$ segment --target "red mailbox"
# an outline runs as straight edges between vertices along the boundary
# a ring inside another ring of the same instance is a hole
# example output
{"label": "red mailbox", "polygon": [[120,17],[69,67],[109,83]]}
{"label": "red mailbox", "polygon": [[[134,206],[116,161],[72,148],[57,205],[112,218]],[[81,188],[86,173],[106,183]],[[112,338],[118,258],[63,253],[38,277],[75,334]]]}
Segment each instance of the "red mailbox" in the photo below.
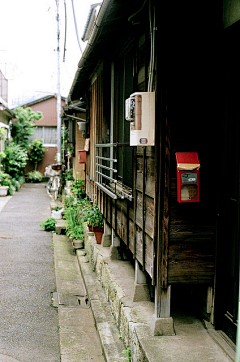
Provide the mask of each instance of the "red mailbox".
{"label": "red mailbox", "polygon": [[180,203],[199,202],[199,170],[200,166],[197,152],[176,152],[177,170],[177,201]]}
{"label": "red mailbox", "polygon": [[79,150],[79,163],[82,164],[82,163],[86,164],[86,151],[84,150]]}

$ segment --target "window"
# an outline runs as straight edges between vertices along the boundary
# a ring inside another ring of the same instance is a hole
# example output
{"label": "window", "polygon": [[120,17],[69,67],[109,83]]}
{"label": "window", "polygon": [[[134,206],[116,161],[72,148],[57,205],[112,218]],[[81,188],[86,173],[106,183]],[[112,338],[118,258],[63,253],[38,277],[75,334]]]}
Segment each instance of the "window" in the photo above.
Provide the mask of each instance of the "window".
{"label": "window", "polygon": [[[115,96],[115,108],[114,113],[115,117],[114,132],[114,138],[115,142],[122,144],[129,144],[130,140],[130,126],[129,122],[125,120],[125,99],[127,99],[133,91],[133,65],[134,53],[132,48],[123,54],[115,63],[115,72],[114,77],[115,85],[114,83],[115,88],[114,92]],[[118,174],[119,182],[128,187],[132,188],[132,182],[133,172],[132,168],[133,160],[132,147],[128,146],[118,147]]]}
{"label": "window", "polygon": [[32,141],[36,139],[41,139],[43,140],[43,144],[44,146],[53,147],[57,146],[57,127],[49,126],[38,126],[33,130],[33,134],[30,138],[30,141]]}

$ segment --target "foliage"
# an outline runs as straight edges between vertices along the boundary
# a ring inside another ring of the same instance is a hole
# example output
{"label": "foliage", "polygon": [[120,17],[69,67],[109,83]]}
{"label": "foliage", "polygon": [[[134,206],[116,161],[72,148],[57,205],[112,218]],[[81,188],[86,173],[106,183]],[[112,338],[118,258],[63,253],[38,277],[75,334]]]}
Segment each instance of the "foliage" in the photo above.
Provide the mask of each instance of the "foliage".
{"label": "foliage", "polygon": [[83,178],[78,178],[80,179],[75,179],[72,183],[71,187],[73,195],[77,198],[81,198],[81,197],[84,193],[85,189],[84,188],[85,184],[83,180],[81,179]]}
{"label": "foliage", "polygon": [[19,176],[18,178],[17,176],[17,180],[21,186],[22,185],[25,183],[25,177],[23,176]]}
{"label": "foliage", "polygon": [[35,172],[37,169],[37,164],[41,161],[42,161],[44,157],[44,153],[46,152],[46,148],[43,147],[43,141],[40,139],[36,139],[30,144],[29,149],[29,159],[35,166]]}
{"label": "foliage", "polygon": [[127,349],[122,351],[122,353],[126,355],[126,358],[122,361],[125,362],[131,362],[131,352],[129,348],[127,348]]}
{"label": "foliage", "polygon": [[68,181],[74,180],[73,174],[73,170],[71,167],[69,170],[68,168],[65,172],[65,180],[67,181],[70,180]]}
{"label": "foliage", "polygon": [[7,178],[4,179],[0,181],[1,186],[10,186],[11,184],[11,180]]}
{"label": "foliage", "polygon": [[27,177],[28,176],[30,181],[33,182],[41,182],[43,177],[42,173],[38,171],[31,171],[27,173]]}
{"label": "foliage", "polygon": [[12,142],[5,148],[5,152],[6,156],[2,161],[3,167],[4,165],[5,172],[10,174],[13,177],[19,176],[24,174],[24,170],[27,163],[27,151],[23,149],[20,145],[16,144]]}
{"label": "foliage", "polygon": [[19,191],[21,185],[20,182],[15,179],[12,179],[12,184],[16,189],[16,191]]}
{"label": "foliage", "polygon": [[93,227],[103,227],[104,223],[104,221],[103,216],[98,207],[96,204],[89,204],[89,205],[85,207],[82,211],[83,219],[84,217],[84,222],[86,222],[88,226]]}
{"label": "foliage", "polygon": [[2,171],[0,171],[0,179],[9,178],[7,179],[12,179],[12,178],[9,174]]}
{"label": "foliage", "polygon": [[74,146],[72,144],[68,144],[67,147],[67,151],[66,156],[68,157],[72,157],[72,156],[74,153]]}
{"label": "foliage", "polygon": [[1,140],[5,141],[6,137],[6,128],[2,127],[0,129],[0,140],[3,141]]}
{"label": "foliage", "polygon": [[54,218],[48,217],[50,218],[47,218],[42,222],[39,224],[39,226],[44,228],[45,231],[55,231],[56,219]]}
{"label": "foliage", "polygon": [[84,231],[80,214],[79,205],[74,199],[75,198],[71,197],[65,200],[64,211],[64,217],[66,221],[66,235],[70,238],[74,240],[80,240],[84,239]]}
{"label": "foliage", "polygon": [[6,156],[5,152],[3,151],[1,151],[0,154],[0,159],[4,159]]}
{"label": "foliage", "polygon": [[20,106],[21,107],[17,107],[14,111],[14,115],[16,119],[16,120],[13,124],[12,122],[11,131],[11,135],[14,142],[23,148],[27,150],[29,145],[29,138],[32,134],[32,131],[35,126],[34,125],[36,121],[42,118],[42,113],[40,112],[34,112],[30,107],[24,108]]}
{"label": "foliage", "polygon": [[9,195],[11,195],[11,196],[15,193],[16,189],[15,186],[11,185],[10,184],[8,191]]}

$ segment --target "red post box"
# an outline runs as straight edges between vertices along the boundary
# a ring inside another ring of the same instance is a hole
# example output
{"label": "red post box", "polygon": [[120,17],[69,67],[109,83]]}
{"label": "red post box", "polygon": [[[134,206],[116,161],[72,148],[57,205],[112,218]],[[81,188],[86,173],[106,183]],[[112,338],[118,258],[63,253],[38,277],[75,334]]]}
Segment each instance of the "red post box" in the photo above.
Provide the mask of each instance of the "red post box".
{"label": "red post box", "polygon": [[86,151],[84,150],[79,150],[79,163],[82,164],[86,164]]}
{"label": "red post box", "polygon": [[177,201],[180,203],[199,202],[199,170],[200,166],[197,152],[176,152],[177,172]]}

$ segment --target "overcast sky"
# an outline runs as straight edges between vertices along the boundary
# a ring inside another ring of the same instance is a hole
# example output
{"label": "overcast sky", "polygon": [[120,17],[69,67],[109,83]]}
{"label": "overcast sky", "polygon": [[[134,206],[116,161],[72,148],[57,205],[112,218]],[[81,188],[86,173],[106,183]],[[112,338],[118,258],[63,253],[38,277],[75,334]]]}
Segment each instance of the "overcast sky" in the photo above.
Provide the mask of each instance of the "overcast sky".
{"label": "overcast sky", "polygon": [[[56,0],[0,0],[1,15],[0,28],[0,68],[4,74],[9,80],[9,98],[8,107],[12,107],[14,100],[20,98],[25,101],[38,93],[43,95],[57,92],[57,22],[56,18],[57,12]],[[72,6],[72,0],[65,0],[67,9],[67,31],[65,61],[63,63],[63,57],[65,33],[65,23],[64,0],[59,0],[60,30],[60,56],[61,92],[63,96],[67,96],[73,80],[81,54],[78,44],[75,30]],[[84,30],[91,4],[98,2],[93,0],[74,0],[74,5],[79,37],[81,39]],[[80,40],[82,49],[84,50],[85,44]]]}

